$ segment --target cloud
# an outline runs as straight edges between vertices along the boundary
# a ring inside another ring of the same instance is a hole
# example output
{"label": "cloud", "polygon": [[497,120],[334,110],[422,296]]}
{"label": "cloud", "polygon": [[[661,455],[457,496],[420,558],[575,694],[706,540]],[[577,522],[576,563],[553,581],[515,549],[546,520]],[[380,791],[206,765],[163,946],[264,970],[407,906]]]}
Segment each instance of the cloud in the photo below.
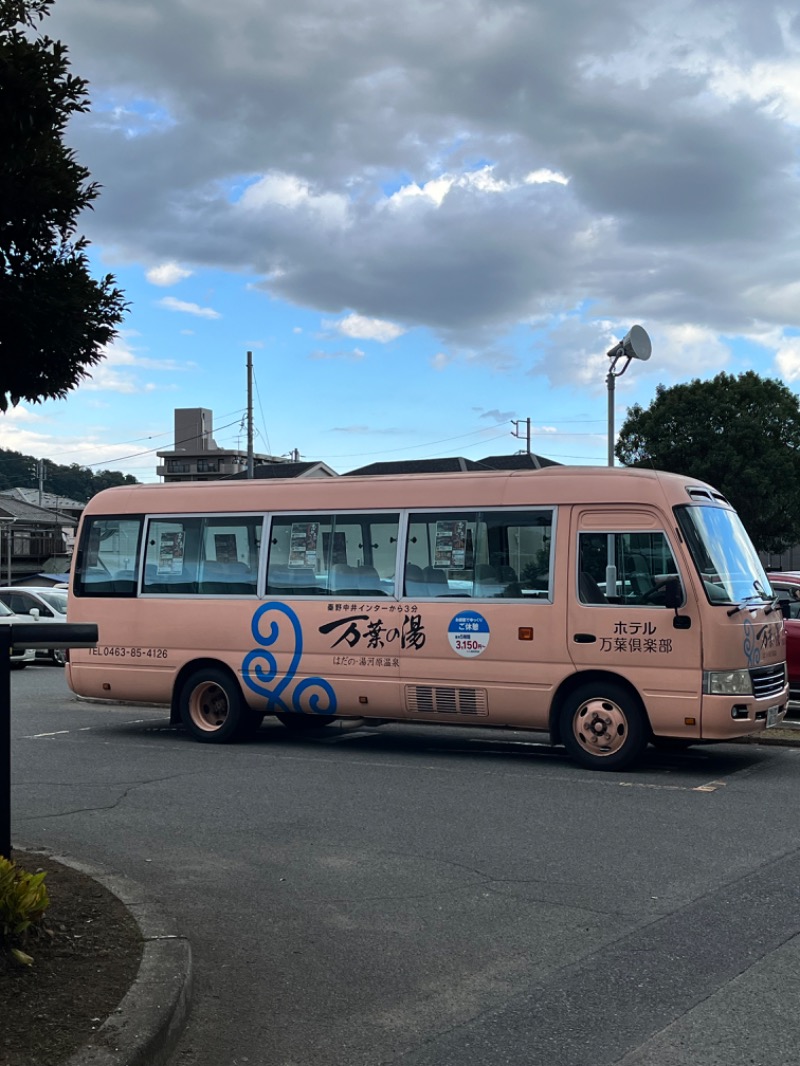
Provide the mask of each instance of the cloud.
{"label": "cloud", "polygon": [[156,286],[167,287],[171,286],[186,278],[190,277],[193,272],[180,266],[174,262],[167,262],[146,271],[146,277],[147,281]]}
{"label": "cloud", "polygon": [[[646,322],[654,338],[653,368],[680,374],[679,337],[706,368],[725,366],[727,337],[800,326],[800,173],[796,165],[800,119],[800,38],[789,8],[772,0],[652,1],[645,10],[627,0],[508,3],[504,0],[452,0],[446,6],[405,2],[389,8],[367,0],[298,0],[292,5],[173,0],[75,0],[54,7],[47,31],[66,40],[75,72],[88,78],[101,110],[73,118],[69,135],[80,159],[103,185],[100,208],[84,220],[89,239],[116,249],[121,259],[254,274],[268,294],[332,318],[427,328],[437,337],[434,367],[446,365],[445,350],[497,358],[498,338],[527,322],[537,343],[557,343],[559,362],[531,351],[538,372],[566,382],[568,368],[603,388],[605,323]],[[174,301],[160,306],[207,318],[219,317],[212,309]],[[591,305],[580,329],[563,323]],[[379,333],[345,333],[361,339],[384,340]]]}
{"label": "cloud", "polygon": [[238,202],[239,208],[245,212],[255,214],[268,211],[275,207],[305,211],[313,215],[326,226],[342,227],[347,223],[348,201],[345,196],[335,193],[316,194],[307,183],[293,174],[273,173],[262,177],[246,188]]}
{"label": "cloud", "polygon": [[353,313],[338,321],[327,321],[323,323],[326,328],[332,328],[345,335],[353,338],[373,340],[382,343],[386,343],[397,338],[406,332],[405,328],[393,323]]}
{"label": "cloud", "polygon": [[800,337],[793,336],[783,339],[776,353],[775,364],[780,375],[789,383],[800,381]]}
{"label": "cloud", "polygon": [[220,313],[208,307],[202,307],[196,303],[179,300],[173,297],[165,297],[158,301],[158,305],[168,310],[185,313],[208,319],[217,319],[221,318]]}
{"label": "cloud", "polygon": [[[511,411],[504,412],[497,409],[493,409],[491,410],[483,411],[479,414],[479,418],[488,420],[496,424],[510,421],[512,419],[515,412]],[[476,411],[480,411],[480,409],[476,409]]]}

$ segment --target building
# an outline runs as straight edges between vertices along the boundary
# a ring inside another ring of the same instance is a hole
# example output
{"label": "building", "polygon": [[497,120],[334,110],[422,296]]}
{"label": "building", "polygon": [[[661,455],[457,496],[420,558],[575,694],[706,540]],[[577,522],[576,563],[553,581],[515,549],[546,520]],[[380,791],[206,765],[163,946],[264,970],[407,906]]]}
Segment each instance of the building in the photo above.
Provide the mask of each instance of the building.
{"label": "building", "polygon": [[[213,413],[209,408],[187,408],[174,410],[174,449],[157,452],[157,457],[163,461],[155,472],[167,482],[188,481],[211,481],[234,476],[247,470],[247,451],[240,449],[226,449],[218,447],[213,437]],[[286,461],[281,458],[262,454],[254,454],[254,462],[271,464]]]}
{"label": "building", "polygon": [[490,456],[480,460],[472,460],[461,457],[443,457],[431,459],[390,461],[373,463],[347,472],[344,476],[439,473],[490,470],[531,470],[553,465],[563,465],[552,460],[530,453],[524,452],[518,454],[495,456]]}
{"label": "building", "polygon": [[[288,461],[254,464],[254,479],[273,479],[335,477],[339,474],[322,461]],[[247,477],[246,471],[233,475],[233,479],[243,479]]]}
{"label": "building", "polygon": [[16,487],[16,488],[4,490],[2,494],[45,509],[69,516],[77,523],[86,504],[62,495],[33,488]]}
{"label": "building", "polygon": [[62,578],[69,568],[72,547],[78,520],[69,514],[44,508],[27,502],[11,494],[0,494],[0,584],[43,583],[40,579],[45,571]]}

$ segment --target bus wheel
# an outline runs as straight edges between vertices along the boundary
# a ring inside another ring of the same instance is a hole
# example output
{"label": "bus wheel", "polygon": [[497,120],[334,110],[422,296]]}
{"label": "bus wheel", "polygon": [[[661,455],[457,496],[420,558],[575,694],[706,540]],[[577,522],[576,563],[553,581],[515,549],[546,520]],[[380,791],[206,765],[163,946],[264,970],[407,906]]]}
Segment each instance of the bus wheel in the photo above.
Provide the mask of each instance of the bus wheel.
{"label": "bus wheel", "polygon": [[181,721],[195,740],[211,743],[226,743],[247,734],[250,721],[245,704],[237,684],[226,672],[213,668],[200,669],[190,676],[184,684],[179,697],[179,706]]}
{"label": "bus wheel", "polygon": [[63,666],[65,665],[66,657],[64,649],[53,649],[51,652],[51,659],[56,665]]}
{"label": "bus wheel", "polygon": [[305,732],[321,730],[336,720],[336,715],[322,715],[298,713],[276,713],[275,717],[288,729],[293,732]]}
{"label": "bus wheel", "polygon": [[568,754],[581,764],[592,769],[615,771],[629,766],[639,758],[648,743],[648,732],[644,713],[636,699],[621,686],[612,682],[599,681],[581,686],[567,698],[561,712],[561,737]]}

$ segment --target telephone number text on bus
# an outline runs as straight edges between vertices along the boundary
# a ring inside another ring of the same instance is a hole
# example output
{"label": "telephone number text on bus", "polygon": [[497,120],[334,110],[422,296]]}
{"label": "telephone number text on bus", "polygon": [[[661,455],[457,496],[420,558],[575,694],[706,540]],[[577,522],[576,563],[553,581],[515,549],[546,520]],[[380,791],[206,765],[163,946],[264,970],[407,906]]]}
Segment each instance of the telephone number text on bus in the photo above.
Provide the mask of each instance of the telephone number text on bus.
{"label": "telephone number text on bus", "polygon": [[116,646],[102,646],[88,649],[90,655],[101,657],[106,657],[136,659],[150,659],[163,660],[168,658],[168,650],[164,648],[151,648]]}

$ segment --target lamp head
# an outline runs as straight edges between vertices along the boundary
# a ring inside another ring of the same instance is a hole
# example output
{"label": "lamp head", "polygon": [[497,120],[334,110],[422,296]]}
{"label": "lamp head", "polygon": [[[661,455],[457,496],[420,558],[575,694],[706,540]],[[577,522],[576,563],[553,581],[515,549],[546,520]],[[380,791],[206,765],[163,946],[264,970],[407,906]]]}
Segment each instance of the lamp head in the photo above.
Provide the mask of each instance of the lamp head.
{"label": "lamp head", "polygon": [[634,325],[620,342],[606,352],[609,358],[624,357],[628,359],[634,358],[645,361],[650,358],[652,350],[651,340],[645,329],[639,325]]}

